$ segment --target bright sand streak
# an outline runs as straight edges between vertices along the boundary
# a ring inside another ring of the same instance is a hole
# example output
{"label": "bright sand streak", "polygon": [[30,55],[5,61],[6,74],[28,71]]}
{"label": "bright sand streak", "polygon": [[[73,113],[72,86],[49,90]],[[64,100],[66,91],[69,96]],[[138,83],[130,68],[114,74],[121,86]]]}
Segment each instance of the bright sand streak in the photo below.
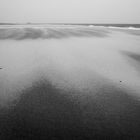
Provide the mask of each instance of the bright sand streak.
{"label": "bright sand streak", "polygon": [[15,40],[4,40],[0,41],[0,65],[3,69],[0,70],[0,98],[5,101],[5,100],[9,99],[11,100],[16,97],[15,93],[28,87],[32,86],[32,83],[42,77],[48,79],[54,83],[55,85],[63,87],[76,88],[80,90],[87,89],[91,89],[96,91],[100,87],[105,84],[111,84],[122,89],[128,90],[131,93],[135,95],[139,95],[140,87],[140,73],[135,66],[139,67],[140,63],[135,60],[130,59],[122,53],[125,51],[135,53],[140,55],[140,43],[139,36],[130,35],[122,32],[113,32],[108,37],[100,38],[96,37],[90,38],[83,37],[81,38],[55,39],[47,40],[49,39],[41,40],[43,39],[14,41]]}

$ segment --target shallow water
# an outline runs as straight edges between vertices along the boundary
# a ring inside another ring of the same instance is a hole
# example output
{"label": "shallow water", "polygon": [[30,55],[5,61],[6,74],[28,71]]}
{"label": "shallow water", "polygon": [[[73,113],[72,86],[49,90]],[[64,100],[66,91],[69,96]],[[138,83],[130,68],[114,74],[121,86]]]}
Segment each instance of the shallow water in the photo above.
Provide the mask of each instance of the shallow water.
{"label": "shallow water", "polygon": [[[4,110],[12,108],[12,112],[9,113],[12,119],[6,118],[5,120],[9,122],[2,125],[6,130],[8,123],[17,129],[21,125],[21,130],[25,133],[16,130],[15,133],[19,133],[23,136],[28,136],[36,131],[33,129],[41,129],[41,133],[37,134],[43,136],[45,130],[42,128],[47,126],[48,134],[57,126],[56,133],[64,136],[62,127],[66,125],[67,135],[78,134],[79,138],[82,131],[86,133],[89,132],[89,137],[86,135],[83,136],[86,137],[91,138],[95,136],[111,136],[110,132],[116,136],[126,136],[132,128],[127,128],[129,124],[131,124],[133,129],[138,129],[139,121],[137,119],[140,115],[139,111],[140,83],[140,63],[139,59],[140,51],[140,37],[123,31],[104,28],[100,27],[86,28],[74,26],[70,28],[53,28],[55,27],[41,28],[41,33],[39,27],[34,30],[34,28],[24,30],[24,28],[9,29],[2,31],[0,35],[0,67],[3,69],[0,69],[0,106],[5,108]],[[27,128],[22,125],[26,122],[27,126],[34,131],[28,132]],[[4,132],[4,134],[11,133],[8,135],[12,136],[12,131],[10,126],[9,132]],[[68,129],[71,126],[76,132],[76,133]],[[95,135],[90,137],[90,136],[95,130]],[[47,30],[48,35],[43,37]],[[77,122],[76,128],[72,127]],[[25,118],[23,122],[18,120]],[[64,119],[60,119],[64,114]],[[10,122],[14,121],[15,119],[15,124]],[[138,124],[134,123],[135,119]],[[23,116],[19,114],[23,112]],[[118,117],[122,116],[122,120]],[[45,119],[42,123],[41,119]],[[42,124],[46,122],[45,126]],[[138,134],[136,130],[135,135]],[[36,116],[32,116],[33,113]],[[63,125],[60,128],[59,125]]]}

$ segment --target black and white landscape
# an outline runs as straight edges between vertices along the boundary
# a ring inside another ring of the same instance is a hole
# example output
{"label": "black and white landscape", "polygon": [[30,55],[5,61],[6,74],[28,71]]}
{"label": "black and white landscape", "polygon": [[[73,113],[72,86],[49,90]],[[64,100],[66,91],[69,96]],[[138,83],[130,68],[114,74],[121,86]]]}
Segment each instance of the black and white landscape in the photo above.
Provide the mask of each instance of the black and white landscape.
{"label": "black and white landscape", "polygon": [[0,140],[91,140],[140,140],[140,0],[0,0]]}

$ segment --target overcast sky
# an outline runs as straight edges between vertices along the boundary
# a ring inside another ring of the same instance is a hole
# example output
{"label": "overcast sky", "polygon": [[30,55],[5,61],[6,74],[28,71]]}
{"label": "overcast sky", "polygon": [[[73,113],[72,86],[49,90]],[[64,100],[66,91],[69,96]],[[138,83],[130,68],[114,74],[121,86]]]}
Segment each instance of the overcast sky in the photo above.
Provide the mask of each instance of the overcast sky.
{"label": "overcast sky", "polygon": [[54,23],[140,23],[140,0],[0,0],[0,22],[35,22]]}

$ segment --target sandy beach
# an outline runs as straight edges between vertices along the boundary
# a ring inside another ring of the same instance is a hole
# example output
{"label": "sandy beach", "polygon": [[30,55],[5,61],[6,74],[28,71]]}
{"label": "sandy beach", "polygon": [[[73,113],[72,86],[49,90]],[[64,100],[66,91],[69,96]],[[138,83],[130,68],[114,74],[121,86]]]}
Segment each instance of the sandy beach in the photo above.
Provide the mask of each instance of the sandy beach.
{"label": "sandy beach", "polygon": [[129,139],[127,138],[134,139],[140,137],[139,131],[140,129],[140,30],[136,29],[118,29],[103,27],[92,27],[76,25],[66,26],[55,25],[53,26],[19,26],[0,27],[0,125],[0,139],[36,139],[46,139],[46,138],[54,140],[61,139],[83,140],[90,139]]}

